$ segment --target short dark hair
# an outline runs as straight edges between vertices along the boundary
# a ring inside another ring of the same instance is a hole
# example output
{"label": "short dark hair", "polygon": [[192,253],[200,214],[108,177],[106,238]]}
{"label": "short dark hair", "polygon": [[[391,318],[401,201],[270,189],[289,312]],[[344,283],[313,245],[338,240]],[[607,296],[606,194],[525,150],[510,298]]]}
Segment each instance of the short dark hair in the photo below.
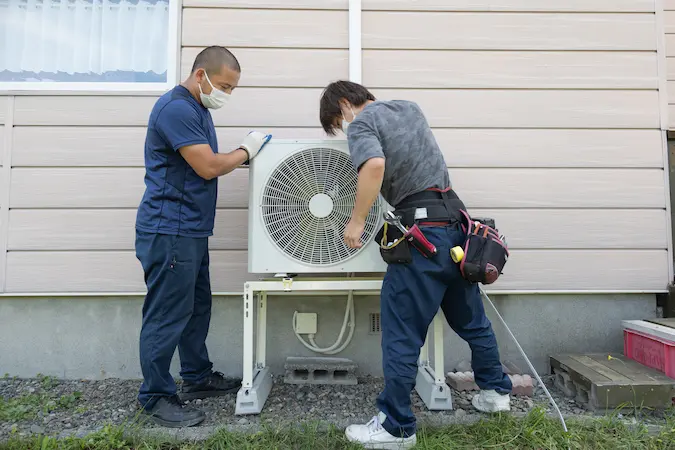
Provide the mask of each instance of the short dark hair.
{"label": "short dark hair", "polygon": [[237,59],[229,50],[221,46],[210,46],[203,49],[196,57],[191,72],[192,73],[201,68],[203,68],[208,74],[219,74],[223,66],[225,66],[237,72],[241,73],[241,68]]}
{"label": "short dark hair", "polygon": [[320,122],[325,132],[329,135],[335,135],[337,130],[336,119],[341,117],[342,113],[339,104],[340,99],[344,99],[354,106],[359,107],[370,100],[375,101],[375,97],[363,85],[350,81],[340,80],[331,83],[324,89],[320,101]]}

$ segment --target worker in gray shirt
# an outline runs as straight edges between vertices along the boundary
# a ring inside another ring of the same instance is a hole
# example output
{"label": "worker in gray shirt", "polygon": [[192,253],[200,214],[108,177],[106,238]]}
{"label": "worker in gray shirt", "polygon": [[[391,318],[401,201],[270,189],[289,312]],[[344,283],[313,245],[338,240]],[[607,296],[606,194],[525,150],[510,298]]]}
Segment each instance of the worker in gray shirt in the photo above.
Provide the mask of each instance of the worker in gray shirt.
{"label": "worker in gray shirt", "polygon": [[327,86],[320,100],[320,121],[324,130],[334,136],[340,128],[346,133],[352,162],[358,173],[356,200],[351,217],[344,232],[344,240],[350,248],[361,248],[366,218],[379,193],[393,207],[407,228],[416,223],[430,242],[436,246],[438,254],[428,259],[405,241],[391,248],[381,244],[383,258],[388,264],[381,291],[382,354],[385,386],[377,400],[378,414],[366,425],[350,425],[345,432],[349,440],[375,449],[410,448],[416,444],[416,421],[411,406],[411,393],[415,385],[420,351],[425,339],[429,325],[441,307],[450,326],[471,348],[475,380],[481,391],[471,400],[474,407],[483,412],[510,411],[511,381],[503,371],[495,335],[483,307],[478,285],[463,278],[457,264],[451,259],[450,249],[465,242],[466,236],[461,227],[461,217],[457,209],[463,205],[452,188],[445,160],[422,111],[416,103],[402,100],[378,100],[362,85],[346,81],[337,81]]}

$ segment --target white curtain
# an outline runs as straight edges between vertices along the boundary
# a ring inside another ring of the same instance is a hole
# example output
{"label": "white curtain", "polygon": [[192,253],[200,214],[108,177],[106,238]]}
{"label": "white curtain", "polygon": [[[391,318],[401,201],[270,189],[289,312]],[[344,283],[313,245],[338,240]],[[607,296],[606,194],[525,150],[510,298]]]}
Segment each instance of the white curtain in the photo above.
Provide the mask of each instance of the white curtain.
{"label": "white curtain", "polygon": [[0,0],[0,80],[4,70],[14,74],[36,73],[61,74],[54,81],[68,81],[69,75],[86,74],[93,78],[85,81],[103,81],[103,75],[112,72],[152,72],[162,75],[167,69],[167,60],[169,0]]}

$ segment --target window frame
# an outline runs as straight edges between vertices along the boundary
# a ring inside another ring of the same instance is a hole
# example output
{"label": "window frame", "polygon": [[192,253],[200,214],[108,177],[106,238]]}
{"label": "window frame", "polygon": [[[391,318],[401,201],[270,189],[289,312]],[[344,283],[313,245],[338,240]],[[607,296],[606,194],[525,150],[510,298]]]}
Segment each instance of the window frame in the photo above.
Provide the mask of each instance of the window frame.
{"label": "window frame", "polygon": [[165,92],[178,84],[180,75],[181,31],[181,22],[182,0],[169,0],[168,38],[167,45],[167,81],[162,83],[126,82],[38,82],[34,81],[22,82],[6,82],[0,81],[0,95],[151,95]]}

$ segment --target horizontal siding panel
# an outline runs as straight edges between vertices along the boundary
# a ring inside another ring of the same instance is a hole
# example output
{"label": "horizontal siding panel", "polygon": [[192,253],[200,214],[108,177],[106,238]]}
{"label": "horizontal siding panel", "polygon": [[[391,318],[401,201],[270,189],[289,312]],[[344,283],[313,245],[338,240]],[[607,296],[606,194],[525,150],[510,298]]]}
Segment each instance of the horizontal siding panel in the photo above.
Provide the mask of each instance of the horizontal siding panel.
{"label": "horizontal siding panel", "polygon": [[[468,0],[362,0],[362,10],[385,10],[478,11],[491,11],[526,12],[530,11],[555,12],[654,12],[654,0],[562,0],[541,2],[541,0],[482,0],[478,1]],[[348,0],[183,0],[183,7],[196,7],[270,9],[348,9]],[[675,6],[674,0],[666,0],[666,6]]]}
{"label": "horizontal siding panel", "polygon": [[[158,97],[77,96],[21,96],[16,99],[15,125],[116,126],[147,126],[149,115]],[[318,108],[321,89],[300,89],[242,88],[235,91],[228,106],[213,112],[214,123],[221,126],[308,127],[319,127]]]}
{"label": "horizontal siding panel", "polygon": [[663,158],[661,134],[659,130],[560,130],[538,129],[434,129],[434,135],[445,156],[446,163],[451,167],[527,167],[552,168],[556,167],[601,168],[605,167],[648,168],[663,168]]}
{"label": "horizontal siding panel", "polygon": [[569,14],[467,13],[404,12],[362,12],[363,48],[404,49],[541,50],[656,50],[656,34],[655,16],[650,14]]}
{"label": "horizontal siding panel", "polygon": [[469,208],[637,208],[665,208],[665,193],[663,179],[663,171],[658,169],[615,169],[611,170],[591,169],[574,170],[562,169],[454,169],[449,172],[454,188]]}
{"label": "horizontal siding panel", "polygon": [[[508,210],[504,209],[490,210],[476,209],[470,211],[474,217],[493,217],[501,233],[505,233],[511,249],[667,249],[666,210]],[[134,250],[136,210],[24,210],[12,209],[9,218],[9,250]],[[246,250],[248,236],[247,211],[243,209],[221,209],[217,211],[214,235],[210,239],[210,248],[214,250]],[[645,224],[649,224],[649,233],[645,233]]]}
{"label": "horizontal siding panel", "polygon": [[348,11],[331,11],[240,9],[212,8],[183,8],[182,45],[194,47],[214,45],[223,45],[229,47],[291,47],[348,49]]}
{"label": "horizontal siding panel", "polygon": [[0,125],[0,166],[4,165],[3,164],[4,153],[6,142],[6,133],[5,128],[7,128],[3,125]]}
{"label": "horizontal siding panel", "polygon": [[138,125],[147,126],[149,115],[158,97],[154,96],[66,96],[58,95],[52,96],[38,95],[36,96],[16,96],[15,102],[14,125],[64,125],[68,126],[85,125],[89,126],[102,125],[118,126],[125,125]]}
{"label": "horizontal siding panel", "polygon": [[6,116],[8,111],[8,106],[7,101],[8,103],[7,97],[0,96],[0,124],[4,124],[6,120]]}
{"label": "horizontal siding panel", "polygon": [[[324,88],[331,80],[348,78],[348,50],[300,49],[234,49],[233,52],[239,61],[242,71],[239,86],[272,87],[311,87]],[[186,47],[182,49],[181,76],[184,80],[190,74],[194,60],[203,47]]]}
{"label": "horizontal siding panel", "polygon": [[493,289],[514,290],[591,290],[602,289],[623,291],[630,290],[666,290],[668,283],[668,254],[666,250],[583,250],[531,251],[514,251],[499,280],[489,287]]}
{"label": "horizontal siding panel", "polygon": [[[662,169],[578,169],[488,169],[464,168],[450,170],[451,178],[456,189],[469,208],[665,208],[665,195]],[[97,207],[120,208],[136,208],[144,191],[143,168],[80,169],[23,169],[13,169],[11,183],[11,208],[88,208]],[[238,169],[219,180],[218,207],[248,207],[248,169]]]}
{"label": "horizontal siding panel", "polygon": [[666,44],[666,56],[671,57],[675,56],[675,34],[667,34],[665,38]]}
{"label": "horizontal siding panel", "polygon": [[[503,276],[490,289],[528,290],[533,289],[558,290],[608,289],[615,290],[665,290],[668,282],[668,258],[666,250],[565,250],[551,251],[522,250],[513,252]],[[133,252],[8,252],[7,292],[124,292],[145,291],[142,269]],[[258,279],[257,275],[247,274],[247,251],[211,251],[212,290],[224,292],[242,292],[244,283],[249,280]],[[228,274],[218,277],[214,274]]]}
{"label": "horizontal siding panel", "polygon": [[[97,166],[144,167],[144,147],[146,127],[26,127],[14,127],[13,167],[43,166],[54,167],[78,167]],[[270,133],[277,139],[329,139],[321,128],[266,128],[265,132]],[[226,153],[238,147],[250,130],[249,128],[232,128],[218,127],[217,132],[220,153]]]}
{"label": "horizontal siding panel", "polygon": [[380,50],[366,50],[363,54],[363,83],[371,88],[397,88],[403,86],[410,88],[519,88],[523,89],[554,88],[657,89],[658,85],[656,53],[588,52],[439,51],[405,50],[398,51]]}
{"label": "horizontal siding panel", "polygon": [[[433,129],[434,134],[450,167],[609,167],[630,167],[663,168],[663,159],[660,130],[607,130],[491,129]],[[118,166],[144,167],[143,152],[146,129],[142,127],[22,127],[14,127],[13,167],[43,166],[54,167]],[[321,128],[265,128],[276,139],[345,139],[342,135],[327,137]],[[237,147],[248,132],[249,128],[230,128],[218,127],[219,151],[225,153]]]}
{"label": "horizontal siding panel", "polygon": [[[134,250],[136,209],[88,210],[28,210],[14,209],[10,211],[8,250]],[[216,216],[214,234],[209,240],[209,247],[214,250],[245,250],[247,246],[247,211],[243,209],[218,209]]]}
{"label": "horizontal siding panel", "polygon": [[[530,91],[512,90],[410,90],[376,89],[372,92],[381,99],[405,99],[419,102],[432,127],[478,128],[659,128],[658,91],[584,91],[534,90]],[[15,125],[146,126],[149,114],[155,102],[156,97],[76,96],[21,96],[16,99]],[[237,90],[228,106],[212,113],[217,126],[262,127],[315,127],[319,125],[319,101],[322,89],[264,88],[243,88]]]}
{"label": "horizontal siding panel", "polygon": [[670,34],[675,33],[675,11],[664,11],[663,16],[665,32],[666,33]]}
{"label": "horizontal siding panel", "polygon": [[[7,256],[7,281],[6,292],[145,292],[142,268],[133,251],[119,252],[9,252]],[[247,274],[247,253],[242,251],[210,251],[210,269],[213,291],[237,292],[242,291],[245,280],[256,278]]]}
{"label": "horizontal siding panel", "polygon": [[[433,129],[434,134],[450,167],[577,167],[581,168],[628,167],[663,168],[663,159],[660,130],[559,130],[537,129],[524,130],[514,129]],[[138,127],[14,127],[13,163],[15,167],[45,166],[54,167],[118,166],[143,167],[143,150],[146,128]],[[321,128],[266,128],[266,132],[271,133],[275,139],[345,139],[342,135],[327,137]],[[249,128],[228,128],[218,127],[219,151],[224,153],[237,147],[248,132]]]}
{"label": "horizontal siding panel", "polygon": [[657,91],[571,91],[553,90],[549,91],[497,90],[387,90],[379,89],[372,92],[375,96],[382,99],[404,99],[418,102],[432,127],[478,128],[482,127],[505,128],[659,128],[659,107]]}
{"label": "horizontal siding panel", "polygon": [[663,1],[664,5],[664,10],[675,10],[675,0],[665,0]]}
{"label": "horizontal siding panel", "polygon": [[[137,208],[145,190],[144,179],[144,168],[114,168],[68,169],[64,168],[52,169],[22,169],[12,169],[10,204],[12,208]],[[237,169],[226,176],[219,178],[218,206],[235,208],[248,206],[248,169]]]}
{"label": "horizontal siding panel", "polygon": [[633,12],[654,12],[654,0],[549,0],[545,1],[539,0],[362,0],[362,10],[398,10],[421,11],[425,10],[436,11],[478,11],[493,12],[497,11],[516,12]]}
{"label": "horizontal siding panel", "polygon": [[225,8],[262,9],[348,9],[348,0],[182,0],[183,7],[202,7]]}
{"label": "horizontal siding panel", "polygon": [[668,58],[667,61],[667,79],[670,80],[675,80],[675,58]]}

